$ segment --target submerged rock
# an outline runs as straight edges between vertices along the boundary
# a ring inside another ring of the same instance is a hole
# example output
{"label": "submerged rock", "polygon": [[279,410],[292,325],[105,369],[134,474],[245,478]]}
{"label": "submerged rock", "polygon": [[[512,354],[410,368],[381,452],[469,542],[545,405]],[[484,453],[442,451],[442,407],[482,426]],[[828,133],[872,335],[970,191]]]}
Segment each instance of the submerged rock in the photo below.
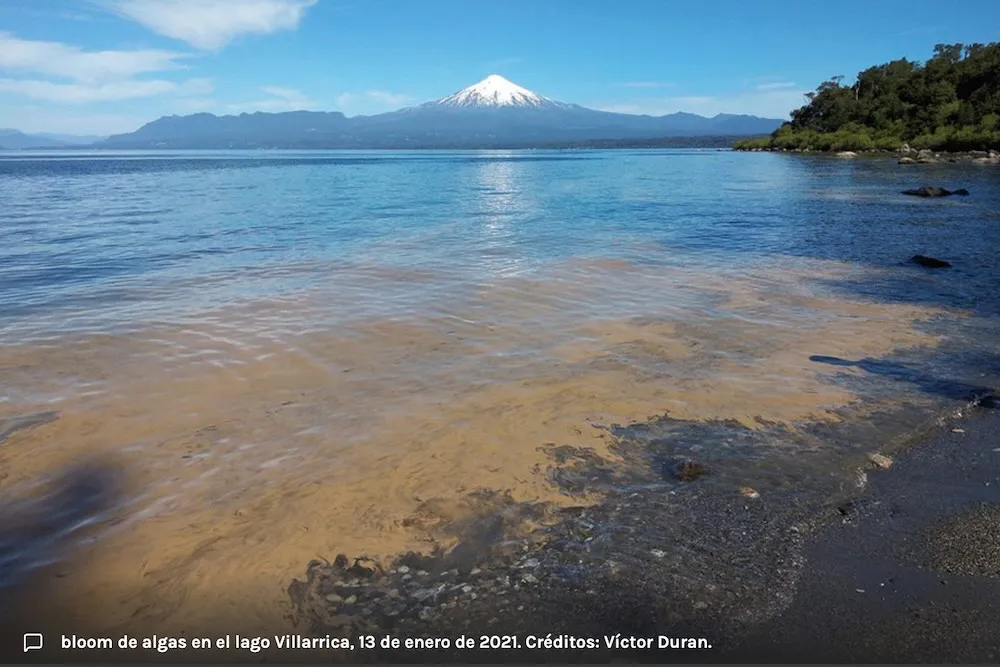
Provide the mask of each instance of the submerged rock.
{"label": "submerged rock", "polygon": [[897,163],[903,165],[908,165],[917,164],[917,162],[914,158],[904,156],[899,159]]}
{"label": "submerged rock", "polygon": [[952,266],[949,262],[932,257],[918,254],[912,257],[910,261],[911,262],[927,268],[949,268]]}
{"label": "submerged rock", "polygon": [[703,464],[697,461],[689,459],[685,459],[677,461],[671,461],[664,464],[663,469],[663,477],[672,477],[678,481],[685,482],[691,482],[709,473],[708,468]]}
{"label": "submerged rock", "polygon": [[969,195],[969,190],[962,188],[952,191],[943,188],[931,186],[926,186],[919,188],[902,191],[905,195],[925,197],[942,197],[954,195],[958,195],[965,196]]}

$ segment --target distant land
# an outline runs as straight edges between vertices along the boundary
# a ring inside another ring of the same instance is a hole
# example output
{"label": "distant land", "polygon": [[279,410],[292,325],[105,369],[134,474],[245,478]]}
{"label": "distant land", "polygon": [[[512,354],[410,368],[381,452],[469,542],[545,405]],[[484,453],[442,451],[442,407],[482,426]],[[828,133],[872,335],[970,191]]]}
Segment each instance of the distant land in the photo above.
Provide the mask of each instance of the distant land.
{"label": "distant land", "polygon": [[16,150],[21,149],[34,149],[57,148],[88,145],[104,140],[106,137],[96,136],[78,135],[47,133],[40,133],[28,134],[15,129],[0,128],[0,149]]}
{"label": "distant land", "polygon": [[980,151],[1000,148],[1000,43],[962,45],[936,44],[933,57],[923,64],[902,59],[869,68],[859,73],[851,85],[845,85],[842,76],[833,77],[808,95],[809,103],[792,113],[791,120],[781,125],[770,137],[737,143],[738,149],[803,150],[828,151],[896,150],[906,143],[910,148],[944,151]]}
{"label": "distant land", "polygon": [[766,135],[781,125],[782,120],[743,115],[720,114],[710,118],[688,113],[676,113],[659,117],[606,112],[552,100],[519,86],[496,74],[445,98],[396,111],[370,116],[347,117],[339,112],[298,111],[279,113],[248,113],[220,117],[209,113],[162,117],[130,133],[112,136],[92,144],[92,148],[115,149],[370,149],[624,147],[731,146],[737,138]]}

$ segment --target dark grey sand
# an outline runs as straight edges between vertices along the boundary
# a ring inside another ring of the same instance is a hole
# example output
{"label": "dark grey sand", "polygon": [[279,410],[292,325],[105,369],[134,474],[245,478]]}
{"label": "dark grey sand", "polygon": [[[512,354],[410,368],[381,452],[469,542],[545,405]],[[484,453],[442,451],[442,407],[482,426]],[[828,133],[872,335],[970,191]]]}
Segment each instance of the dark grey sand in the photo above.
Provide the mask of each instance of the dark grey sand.
{"label": "dark grey sand", "polygon": [[805,550],[806,568],[792,606],[749,638],[724,653],[727,659],[848,662],[910,662],[995,663],[1000,659],[1000,413],[978,409],[966,419],[945,425],[925,442],[902,454],[890,470],[870,476],[870,486],[843,518],[815,534]]}

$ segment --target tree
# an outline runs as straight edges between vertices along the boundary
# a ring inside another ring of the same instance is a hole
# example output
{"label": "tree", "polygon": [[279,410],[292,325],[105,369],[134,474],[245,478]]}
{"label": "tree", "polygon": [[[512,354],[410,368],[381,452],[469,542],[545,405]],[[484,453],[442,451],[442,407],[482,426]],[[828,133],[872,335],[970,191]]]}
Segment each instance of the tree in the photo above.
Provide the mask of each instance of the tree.
{"label": "tree", "polygon": [[841,74],[821,83],[815,91],[806,95],[806,104],[792,112],[790,120],[771,135],[771,147],[842,150],[841,146],[892,148],[904,142],[943,150],[1000,147],[1000,43],[935,44],[932,57],[923,64],[902,59],[875,66],[859,72],[852,84],[845,87]]}

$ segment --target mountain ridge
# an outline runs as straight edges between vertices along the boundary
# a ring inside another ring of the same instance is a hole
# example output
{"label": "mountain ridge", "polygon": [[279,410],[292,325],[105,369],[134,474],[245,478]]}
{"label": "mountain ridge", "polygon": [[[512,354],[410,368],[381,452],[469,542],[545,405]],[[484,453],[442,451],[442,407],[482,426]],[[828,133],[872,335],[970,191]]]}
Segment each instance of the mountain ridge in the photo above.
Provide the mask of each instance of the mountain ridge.
{"label": "mountain ridge", "polygon": [[346,117],[342,112],[296,111],[273,113],[258,112],[219,116],[205,112],[183,116],[163,116],[130,133],[115,135],[93,145],[97,148],[217,149],[266,148],[391,149],[449,147],[485,147],[603,141],[643,141],[666,137],[753,136],[769,134],[783,121],[738,114],[719,114],[710,118],[684,112],[659,116],[615,113],[552,100],[495,74],[445,97],[422,104],[375,115]]}
{"label": "mountain ridge", "polygon": [[36,133],[28,133],[12,128],[0,128],[0,149],[12,150],[31,149],[58,148],[81,146],[91,144],[105,139],[105,137],[42,132]]}

